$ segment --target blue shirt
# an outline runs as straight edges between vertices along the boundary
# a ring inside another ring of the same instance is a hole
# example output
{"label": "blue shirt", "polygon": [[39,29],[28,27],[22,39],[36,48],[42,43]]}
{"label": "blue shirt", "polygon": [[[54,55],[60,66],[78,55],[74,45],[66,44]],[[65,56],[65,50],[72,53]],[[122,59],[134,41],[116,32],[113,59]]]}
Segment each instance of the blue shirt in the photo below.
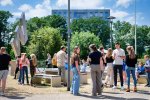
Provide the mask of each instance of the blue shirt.
{"label": "blue shirt", "polygon": [[145,71],[145,67],[143,66],[139,67],[138,65],[137,72],[142,73],[146,72]]}

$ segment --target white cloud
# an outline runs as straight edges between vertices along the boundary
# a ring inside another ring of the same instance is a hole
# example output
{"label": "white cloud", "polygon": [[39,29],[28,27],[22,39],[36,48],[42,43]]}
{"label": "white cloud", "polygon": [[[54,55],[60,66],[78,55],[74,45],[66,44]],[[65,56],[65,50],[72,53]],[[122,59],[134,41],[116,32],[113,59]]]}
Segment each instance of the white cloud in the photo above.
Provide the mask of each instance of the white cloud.
{"label": "white cloud", "polygon": [[116,4],[117,8],[118,6],[122,6],[126,8],[131,4],[133,0],[117,0]]}
{"label": "white cloud", "polygon": [[[25,5],[23,5],[18,8],[20,11],[24,11],[27,19],[35,17],[41,17],[46,16],[51,14],[51,11],[50,0],[42,0],[44,1],[40,4],[38,4],[33,7],[32,7],[29,5],[23,4]],[[15,12],[13,13],[14,17],[20,17],[21,16],[21,12]]]}
{"label": "white cloud", "polygon": [[[98,7],[102,5],[104,0],[71,0],[71,2],[70,3],[72,4],[70,4],[71,8],[76,9],[89,9],[100,8]],[[58,0],[56,4],[57,7],[60,8],[67,8],[68,2],[68,0]]]}
{"label": "white cloud", "polygon": [[31,10],[32,8],[33,7],[27,4],[24,4],[22,5],[18,8],[19,10],[24,12],[27,11]]}
{"label": "white cloud", "polygon": [[13,4],[12,0],[0,0],[0,5],[4,6],[8,5],[12,5]]}
{"label": "white cloud", "polygon": [[116,10],[112,10],[111,8],[110,12],[112,17],[113,16],[117,18],[117,20],[120,19],[118,20],[122,20],[126,17],[129,16],[129,13],[128,13],[124,11]]}

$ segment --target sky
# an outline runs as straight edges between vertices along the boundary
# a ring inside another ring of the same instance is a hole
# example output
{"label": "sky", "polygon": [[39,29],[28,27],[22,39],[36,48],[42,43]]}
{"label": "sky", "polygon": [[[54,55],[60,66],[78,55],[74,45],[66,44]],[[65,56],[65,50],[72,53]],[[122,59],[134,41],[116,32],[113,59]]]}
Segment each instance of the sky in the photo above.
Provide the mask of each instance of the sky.
{"label": "sky", "polygon": [[[51,15],[51,10],[54,9],[67,9],[68,0],[0,0],[0,10],[10,11],[13,15],[13,18],[9,19],[11,23],[21,16],[21,12],[25,12],[27,20],[34,17],[41,17],[49,15]],[[71,9],[110,9],[111,15],[116,17],[115,21],[119,20],[124,21],[131,22],[129,23],[134,24],[135,18],[134,19],[135,5],[135,0],[70,0],[71,4]],[[136,4],[137,10],[136,8],[137,16],[137,24],[140,25],[149,25],[150,27],[150,8],[149,3],[150,5],[150,0],[136,0]]]}

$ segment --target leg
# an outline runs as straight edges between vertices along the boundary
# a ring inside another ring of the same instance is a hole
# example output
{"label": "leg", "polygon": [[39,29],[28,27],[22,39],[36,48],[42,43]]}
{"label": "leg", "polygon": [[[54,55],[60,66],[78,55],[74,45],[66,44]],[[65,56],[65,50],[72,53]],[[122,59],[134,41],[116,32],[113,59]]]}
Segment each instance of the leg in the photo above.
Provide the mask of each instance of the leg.
{"label": "leg", "polygon": [[18,82],[21,83],[22,79],[22,73],[23,69],[21,67],[20,71],[19,78]]}
{"label": "leg", "polygon": [[106,72],[107,70],[107,74],[105,80],[105,84],[107,84],[110,78],[110,69],[107,65]]}
{"label": "leg", "polygon": [[112,86],[114,81],[114,77],[113,68],[112,66],[110,69],[110,85]]}
{"label": "leg", "polygon": [[129,87],[130,89],[130,72],[129,68],[126,68],[127,78],[128,89]]}
{"label": "leg", "polygon": [[114,73],[114,86],[117,86],[117,66],[115,65],[113,69]]}
{"label": "leg", "polygon": [[21,74],[22,78],[22,84],[24,84],[24,76],[25,70],[25,66],[23,66],[22,71],[22,76]]}
{"label": "leg", "polygon": [[102,88],[101,90],[102,86],[102,79],[101,72],[99,68],[99,66],[97,67],[96,76],[96,85],[97,93],[100,94],[102,93]]}
{"label": "leg", "polygon": [[[94,68],[91,67],[91,72],[92,84],[92,94],[93,96],[96,95],[97,92],[96,89],[97,91],[96,86],[96,73],[94,69]],[[95,67],[95,66],[94,65],[94,67]]]}
{"label": "leg", "polygon": [[150,72],[146,72],[148,73],[148,83],[150,87]]}
{"label": "leg", "polygon": [[31,80],[30,84],[32,85],[32,82],[34,74],[34,70],[32,69],[30,69]]}
{"label": "leg", "polygon": [[65,70],[64,66],[62,67],[61,68],[61,74],[62,80],[64,84],[65,85],[66,85],[65,74]]}
{"label": "leg", "polygon": [[123,86],[123,67],[124,66],[120,65],[117,67],[119,68],[119,72],[120,78],[121,86]]}
{"label": "leg", "polygon": [[26,78],[27,84],[29,84],[28,75],[28,69],[26,65],[25,70]]}
{"label": "leg", "polygon": [[80,77],[76,68],[74,68],[74,73],[75,71],[74,78],[74,88],[73,93],[74,95],[78,95],[79,91],[80,83]]}
{"label": "leg", "polygon": [[61,75],[61,69],[62,68],[58,67],[58,75],[62,76]]}
{"label": "leg", "polygon": [[4,94],[6,86],[6,81],[8,74],[8,70],[4,70],[4,72],[2,80],[2,91]]}
{"label": "leg", "polygon": [[134,82],[134,87],[136,87],[137,81],[136,82],[135,70],[131,70],[131,72]]}

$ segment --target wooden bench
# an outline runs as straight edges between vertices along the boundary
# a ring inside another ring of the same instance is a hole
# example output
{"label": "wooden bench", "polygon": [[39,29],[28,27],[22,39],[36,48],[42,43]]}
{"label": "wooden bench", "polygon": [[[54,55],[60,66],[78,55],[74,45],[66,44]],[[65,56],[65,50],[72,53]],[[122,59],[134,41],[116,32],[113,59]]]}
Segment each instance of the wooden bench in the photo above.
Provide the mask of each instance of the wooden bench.
{"label": "wooden bench", "polygon": [[144,74],[145,75],[140,75],[140,79],[139,77],[137,82],[140,84],[146,84],[147,82],[146,75]]}
{"label": "wooden bench", "polygon": [[45,79],[50,80],[49,83],[50,81],[49,85],[50,83],[51,87],[57,87],[61,86],[61,77],[59,75],[55,75],[41,74],[35,74],[33,82],[35,84],[41,84],[42,80]]}
{"label": "wooden bench", "polygon": [[45,70],[45,74],[58,75],[58,68],[50,68],[52,69],[47,69]]}

